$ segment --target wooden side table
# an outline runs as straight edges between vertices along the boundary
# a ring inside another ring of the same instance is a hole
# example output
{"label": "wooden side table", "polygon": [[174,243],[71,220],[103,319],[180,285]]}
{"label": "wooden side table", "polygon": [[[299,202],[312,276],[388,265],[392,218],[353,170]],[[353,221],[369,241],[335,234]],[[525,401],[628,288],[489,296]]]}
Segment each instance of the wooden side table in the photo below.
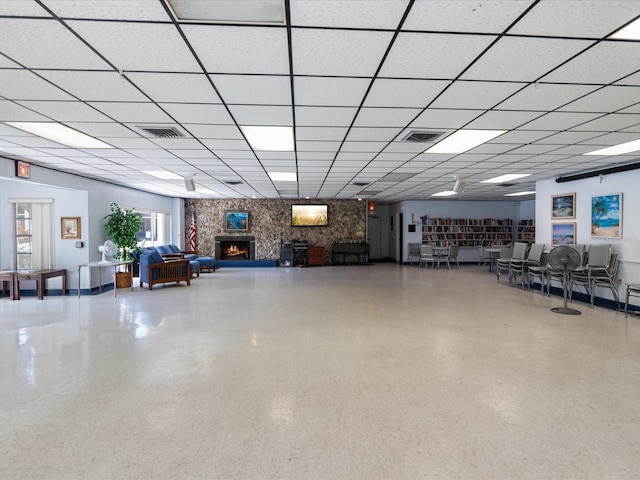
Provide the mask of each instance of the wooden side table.
{"label": "wooden side table", "polygon": [[308,246],[308,266],[324,266],[324,247],[318,246]]}

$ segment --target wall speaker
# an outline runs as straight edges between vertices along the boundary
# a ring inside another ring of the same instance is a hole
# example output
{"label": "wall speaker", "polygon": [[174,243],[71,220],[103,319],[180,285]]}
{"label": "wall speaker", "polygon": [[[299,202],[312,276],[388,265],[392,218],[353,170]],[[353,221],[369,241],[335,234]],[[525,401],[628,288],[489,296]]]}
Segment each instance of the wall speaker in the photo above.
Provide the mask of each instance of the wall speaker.
{"label": "wall speaker", "polygon": [[195,185],[193,178],[185,178],[184,181],[186,190],[191,192],[196,190]]}
{"label": "wall speaker", "polygon": [[453,191],[457,193],[462,193],[464,190],[466,183],[466,179],[462,178],[456,178],[456,180],[455,184],[453,188]]}

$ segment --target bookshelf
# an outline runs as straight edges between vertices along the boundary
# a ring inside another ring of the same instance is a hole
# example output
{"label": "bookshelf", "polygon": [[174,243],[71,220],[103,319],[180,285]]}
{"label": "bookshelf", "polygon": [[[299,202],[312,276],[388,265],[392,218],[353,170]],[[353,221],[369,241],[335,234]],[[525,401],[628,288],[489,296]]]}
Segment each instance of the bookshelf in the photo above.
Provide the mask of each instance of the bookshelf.
{"label": "bookshelf", "polygon": [[509,219],[494,219],[490,218],[480,219],[462,219],[434,218],[426,220],[422,227],[422,242],[436,246],[443,246],[454,244],[464,247],[486,246],[498,243],[501,244],[513,242],[513,221]]}
{"label": "bookshelf", "polygon": [[534,220],[530,219],[526,220],[521,220],[518,225],[518,229],[517,236],[519,242],[535,243],[535,227]]}

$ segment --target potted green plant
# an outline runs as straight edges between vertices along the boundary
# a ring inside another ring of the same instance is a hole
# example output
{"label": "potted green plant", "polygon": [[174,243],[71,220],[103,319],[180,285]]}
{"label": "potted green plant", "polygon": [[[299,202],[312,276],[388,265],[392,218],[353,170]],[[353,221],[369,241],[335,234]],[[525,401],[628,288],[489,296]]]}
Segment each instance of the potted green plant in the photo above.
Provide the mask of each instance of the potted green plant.
{"label": "potted green plant", "polygon": [[[138,240],[136,235],[142,228],[142,224],[143,218],[141,214],[130,209],[126,209],[115,203],[110,204],[110,213],[105,216],[105,228],[108,235],[118,247],[117,252],[113,257],[125,261],[132,260],[131,252],[137,249]],[[128,273],[120,276],[116,275],[116,287],[130,287],[130,277]]]}

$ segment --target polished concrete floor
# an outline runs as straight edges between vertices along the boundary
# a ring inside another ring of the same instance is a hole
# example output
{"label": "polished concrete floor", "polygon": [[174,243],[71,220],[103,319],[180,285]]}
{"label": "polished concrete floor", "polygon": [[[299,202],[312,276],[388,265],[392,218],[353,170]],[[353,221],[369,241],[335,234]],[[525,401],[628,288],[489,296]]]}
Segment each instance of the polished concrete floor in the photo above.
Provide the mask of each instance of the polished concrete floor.
{"label": "polished concrete floor", "polygon": [[23,297],[21,301],[0,300],[0,479],[629,479],[640,478],[640,317],[574,302],[583,315],[565,317],[549,310],[563,301],[495,282],[494,276],[473,266],[441,271],[388,264],[370,266],[297,268],[225,269],[193,279],[192,286],[170,286],[81,297]]}

